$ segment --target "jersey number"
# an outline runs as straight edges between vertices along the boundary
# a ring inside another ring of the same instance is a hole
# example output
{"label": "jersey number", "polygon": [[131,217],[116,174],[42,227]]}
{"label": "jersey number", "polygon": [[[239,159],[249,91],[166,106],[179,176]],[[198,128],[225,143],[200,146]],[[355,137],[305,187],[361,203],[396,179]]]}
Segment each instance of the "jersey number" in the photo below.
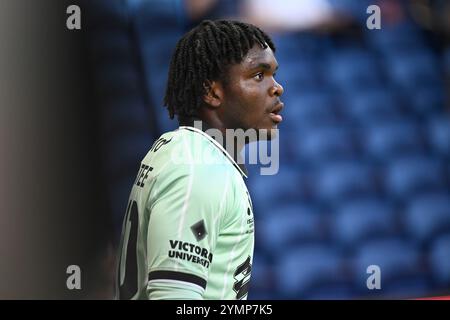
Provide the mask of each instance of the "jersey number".
{"label": "jersey number", "polygon": [[[119,262],[119,270],[118,274],[119,280],[119,298],[129,300],[138,292],[138,277],[137,254],[136,249],[137,245],[138,223],[138,211],[137,202],[134,200],[130,200],[125,219],[126,226],[124,236],[126,238],[126,230],[129,230],[128,241],[124,237],[123,241],[123,245],[127,244],[126,248],[122,246],[122,250],[126,250],[126,260],[124,270],[121,270],[122,261]],[[122,282],[122,273],[125,272]],[[122,260],[122,253],[120,259]]]}

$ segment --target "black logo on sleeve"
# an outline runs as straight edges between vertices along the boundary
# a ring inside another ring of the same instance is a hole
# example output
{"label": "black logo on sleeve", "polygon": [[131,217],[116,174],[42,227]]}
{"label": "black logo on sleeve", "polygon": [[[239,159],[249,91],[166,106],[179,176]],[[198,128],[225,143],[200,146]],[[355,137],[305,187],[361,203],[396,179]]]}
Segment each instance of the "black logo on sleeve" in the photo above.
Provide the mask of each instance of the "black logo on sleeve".
{"label": "black logo on sleeve", "polygon": [[178,259],[190,262],[201,265],[208,268],[213,258],[213,254],[209,252],[206,248],[201,247],[194,244],[182,241],[176,240],[169,240],[170,248],[168,254],[169,258]]}
{"label": "black logo on sleeve", "polygon": [[204,220],[201,220],[199,221],[190,227],[197,241],[200,241],[205,238],[206,235],[208,234],[205,227]]}
{"label": "black logo on sleeve", "polygon": [[237,299],[241,299],[245,297],[248,293],[250,280],[251,272],[252,267],[250,263],[251,259],[249,255],[248,257],[244,263],[237,267],[237,268],[234,274],[234,279],[236,280],[233,286],[233,289],[236,293],[236,297]]}

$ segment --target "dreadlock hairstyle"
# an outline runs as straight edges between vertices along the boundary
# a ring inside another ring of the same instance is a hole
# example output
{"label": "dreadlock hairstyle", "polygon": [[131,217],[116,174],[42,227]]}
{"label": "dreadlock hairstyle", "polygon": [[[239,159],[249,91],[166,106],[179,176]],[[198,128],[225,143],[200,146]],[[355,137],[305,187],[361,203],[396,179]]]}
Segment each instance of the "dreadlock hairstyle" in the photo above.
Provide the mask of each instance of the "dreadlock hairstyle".
{"label": "dreadlock hairstyle", "polygon": [[209,81],[219,80],[226,81],[227,77],[228,67],[233,64],[239,64],[248,52],[255,44],[259,44],[264,49],[270,47],[275,53],[275,47],[270,37],[256,26],[242,22],[227,20],[204,20],[196,27],[184,35],[178,42],[171,60],[166,91],[164,99],[164,104],[168,109],[171,120],[176,114],[180,118],[197,116],[197,111],[203,103],[203,97],[206,93]]}

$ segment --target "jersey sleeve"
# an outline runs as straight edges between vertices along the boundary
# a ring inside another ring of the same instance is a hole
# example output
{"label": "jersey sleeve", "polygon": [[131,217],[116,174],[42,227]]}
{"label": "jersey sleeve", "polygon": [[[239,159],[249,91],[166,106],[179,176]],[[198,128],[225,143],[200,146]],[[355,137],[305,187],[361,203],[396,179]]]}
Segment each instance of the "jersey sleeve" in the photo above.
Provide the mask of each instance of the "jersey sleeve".
{"label": "jersey sleeve", "polygon": [[219,166],[213,167],[209,166],[192,164],[179,166],[169,169],[157,176],[154,194],[150,196],[146,206],[149,212],[147,239],[147,247],[148,277],[147,294],[149,299],[202,299],[208,280],[209,270],[214,254],[223,214],[227,209],[227,198],[232,194],[224,186],[229,174]]}

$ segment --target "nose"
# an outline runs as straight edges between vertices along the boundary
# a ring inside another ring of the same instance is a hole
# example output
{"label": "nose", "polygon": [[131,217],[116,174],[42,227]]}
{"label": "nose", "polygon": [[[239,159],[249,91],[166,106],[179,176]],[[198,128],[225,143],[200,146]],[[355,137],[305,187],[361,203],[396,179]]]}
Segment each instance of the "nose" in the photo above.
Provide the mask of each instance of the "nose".
{"label": "nose", "polygon": [[274,84],[275,85],[271,87],[270,92],[271,96],[280,96],[284,93],[284,89],[282,85],[275,81]]}

